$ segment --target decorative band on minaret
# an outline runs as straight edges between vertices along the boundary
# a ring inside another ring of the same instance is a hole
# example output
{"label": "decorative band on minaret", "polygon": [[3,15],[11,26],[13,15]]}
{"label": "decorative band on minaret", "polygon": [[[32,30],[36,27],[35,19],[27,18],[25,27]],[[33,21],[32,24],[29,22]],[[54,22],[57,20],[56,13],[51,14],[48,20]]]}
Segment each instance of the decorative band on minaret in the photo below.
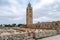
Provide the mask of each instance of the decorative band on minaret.
{"label": "decorative band on minaret", "polygon": [[32,8],[30,3],[29,3],[27,8],[26,11],[26,24],[28,25],[33,24],[33,17],[32,14],[33,16],[32,12]]}

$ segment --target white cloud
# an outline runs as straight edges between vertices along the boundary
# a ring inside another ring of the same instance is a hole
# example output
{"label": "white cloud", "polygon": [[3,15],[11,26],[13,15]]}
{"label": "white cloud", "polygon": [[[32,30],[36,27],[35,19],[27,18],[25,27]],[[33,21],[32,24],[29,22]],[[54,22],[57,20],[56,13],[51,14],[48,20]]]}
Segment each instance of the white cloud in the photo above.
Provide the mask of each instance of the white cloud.
{"label": "white cloud", "polygon": [[[5,8],[0,9],[1,11],[0,12],[3,13],[2,15],[6,14],[5,15],[6,17],[8,13],[9,14],[8,17],[11,13],[11,16],[15,16],[13,15],[17,16],[24,15],[23,11],[24,13],[25,11],[17,1],[18,0],[6,0],[11,4],[7,7],[3,7]],[[21,11],[21,9],[22,9],[22,10]],[[22,15],[22,13],[23,13],[23,14]]]}
{"label": "white cloud", "polygon": [[[3,7],[0,3],[0,20],[1,18],[0,23],[5,23],[3,22],[8,23],[25,23],[26,14],[26,10],[25,12],[28,2],[28,0],[2,0],[6,2],[7,1],[9,5],[6,5],[3,1]],[[39,22],[44,21],[51,21],[49,20],[53,21],[51,20],[57,20],[58,19],[59,20],[60,19],[59,15],[60,16],[59,12],[60,14],[59,10],[60,11],[59,7],[60,9],[59,3],[57,2],[59,4],[56,4],[56,1],[59,1],[57,0],[34,0],[36,1],[32,0],[31,3],[33,7],[34,13],[34,15],[37,17],[33,19],[35,20],[32,21],[36,22],[41,21]],[[53,4],[53,5],[52,6],[52,4]],[[37,14],[37,15],[36,16],[36,14]]]}
{"label": "white cloud", "polygon": [[[11,23],[17,22],[18,19],[18,21],[21,20],[19,21],[23,20],[23,19],[25,15],[25,10],[26,9],[22,8],[21,4],[19,4],[17,0],[5,0],[10,3],[8,4],[10,5],[5,5],[5,3],[3,8],[3,6],[1,7],[0,8],[0,19],[3,21],[3,24],[6,19],[7,19],[7,22],[5,23],[9,23],[13,22]],[[3,20],[4,18],[5,20]],[[3,3],[6,1],[2,0],[5,1]],[[2,18],[3,19],[1,19],[1,18]],[[9,21],[10,21],[11,22],[9,22]],[[22,23],[22,22],[21,21],[21,23]]]}
{"label": "white cloud", "polygon": [[41,17],[34,19],[33,23],[42,22],[50,22],[55,20],[56,22],[57,20],[46,16],[42,16],[44,17]]}
{"label": "white cloud", "polygon": [[52,4],[54,1],[55,0],[41,0],[41,1],[37,3],[34,7],[34,11],[35,10],[42,8],[43,6]]}

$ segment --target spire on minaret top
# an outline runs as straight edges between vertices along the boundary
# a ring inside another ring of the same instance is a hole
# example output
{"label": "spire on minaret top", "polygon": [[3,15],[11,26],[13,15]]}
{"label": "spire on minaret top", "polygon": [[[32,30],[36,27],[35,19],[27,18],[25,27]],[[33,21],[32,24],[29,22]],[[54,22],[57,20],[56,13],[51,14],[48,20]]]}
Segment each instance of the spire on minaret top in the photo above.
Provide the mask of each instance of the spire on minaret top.
{"label": "spire on minaret top", "polygon": [[29,0],[28,7],[31,7],[31,3],[29,2],[32,0]]}
{"label": "spire on minaret top", "polygon": [[31,3],[29,1],[28,7],[31,7]]}

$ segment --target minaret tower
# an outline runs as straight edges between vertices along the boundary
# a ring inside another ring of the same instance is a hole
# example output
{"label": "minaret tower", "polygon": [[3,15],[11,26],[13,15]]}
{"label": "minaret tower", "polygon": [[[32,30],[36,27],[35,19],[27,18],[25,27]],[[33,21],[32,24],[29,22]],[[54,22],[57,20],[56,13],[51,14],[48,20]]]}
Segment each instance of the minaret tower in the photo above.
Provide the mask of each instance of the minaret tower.
{"label": "minaret tower", "polygon": [[28,25],[33,24],[33,20],[32,13],[32,8],[30,3],[29,1],[28,6],[26,10],[26,24]]}

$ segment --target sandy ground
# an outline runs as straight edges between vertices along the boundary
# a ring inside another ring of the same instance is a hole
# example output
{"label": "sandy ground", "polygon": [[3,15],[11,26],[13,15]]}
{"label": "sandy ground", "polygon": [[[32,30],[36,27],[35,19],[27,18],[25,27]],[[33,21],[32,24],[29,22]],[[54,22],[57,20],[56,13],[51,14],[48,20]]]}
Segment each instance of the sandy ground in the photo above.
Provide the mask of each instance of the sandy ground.
{"label": "sandy ground", "polygon": [[57,36],[47,37],[49,38],[38,39],[39,40],[60,40],[60,35],[55,35]]}

